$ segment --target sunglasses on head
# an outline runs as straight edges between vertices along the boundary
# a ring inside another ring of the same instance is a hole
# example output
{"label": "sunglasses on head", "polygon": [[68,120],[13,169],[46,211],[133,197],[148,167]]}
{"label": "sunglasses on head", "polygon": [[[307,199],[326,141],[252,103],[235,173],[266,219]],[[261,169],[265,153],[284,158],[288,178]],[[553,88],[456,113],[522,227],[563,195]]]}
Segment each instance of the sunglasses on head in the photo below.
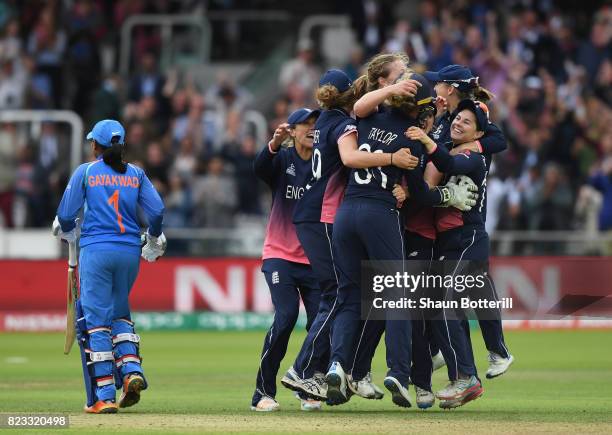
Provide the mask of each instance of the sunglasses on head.
{"label": "sunglasses on head", "polygon": [[478,76],[467,79],[446,80],[443,80],[443,82],[447,83],[455,87],[458,87],[460,83],[465,83],[469,85],[471,87],[475,87],[479,85],[479,78]]}

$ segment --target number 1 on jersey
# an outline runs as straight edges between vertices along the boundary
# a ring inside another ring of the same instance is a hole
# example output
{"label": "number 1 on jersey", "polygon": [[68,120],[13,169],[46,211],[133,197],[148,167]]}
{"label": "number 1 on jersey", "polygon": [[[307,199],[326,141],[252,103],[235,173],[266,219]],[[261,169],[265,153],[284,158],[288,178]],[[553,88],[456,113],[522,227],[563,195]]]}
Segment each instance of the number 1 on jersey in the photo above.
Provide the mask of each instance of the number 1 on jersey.
{"label": "number 1 on jersey", "polygon": [[109,198],[107,202],[107,203],[113,207],[117,215],[117,222],[121,233],[125,233],[125,228],[122,222],[122,216],[119,212],[119,191],[118,189],[114,191],[114,192]]}

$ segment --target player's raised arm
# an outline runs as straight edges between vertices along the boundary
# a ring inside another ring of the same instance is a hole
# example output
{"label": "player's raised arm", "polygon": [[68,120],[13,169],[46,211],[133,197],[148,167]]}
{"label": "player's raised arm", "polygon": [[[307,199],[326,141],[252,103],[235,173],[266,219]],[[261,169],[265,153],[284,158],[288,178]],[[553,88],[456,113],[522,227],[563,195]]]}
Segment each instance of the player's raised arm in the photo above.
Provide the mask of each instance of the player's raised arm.
{"label": "player's raised arm", "polygon": [[253,169],[256,176],[268,184],[272,184],[274,178],[278,173],[278,169],[280,166],[280,160],[278,156],[278,152],[281,148],[281,144],[289,137],[289,123],[281,123],[276,129],[271,140],[268,143],[257,155],[253,163]]}
{"label": "player's raised arm", "polygon": [[369,153],[358,150],[357,139],[357,130],[355,128],[342,135],[338,140],[338,147],[341,159],[344,165],[350,168],[359,169],[374,167],[395,166],[404,169],[410,170],[416,167],[419,161],[415,156],[413,156],[408,148],[404,148],[393,153]]}

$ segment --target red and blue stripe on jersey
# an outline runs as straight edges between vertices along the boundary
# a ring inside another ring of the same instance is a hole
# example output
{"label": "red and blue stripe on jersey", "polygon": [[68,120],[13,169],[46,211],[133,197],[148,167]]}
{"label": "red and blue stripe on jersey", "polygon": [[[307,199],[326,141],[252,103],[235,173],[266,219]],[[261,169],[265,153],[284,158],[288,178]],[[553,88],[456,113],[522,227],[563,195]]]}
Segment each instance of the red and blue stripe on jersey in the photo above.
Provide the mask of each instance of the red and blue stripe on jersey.
{"label": "red and blue stripe on jersey", "polygon": [[254,162],[254,170],[257,176],[267,183],[272,190],[272,205],[264,243],[262,259],[276,258],[298,263],[310,264],[297,237],[292,218],[296,204],[303,194],[306,182],[310,179],[311,171],[310,160],[305,160],[301,158],[294,147],[282,148],[277,152],[272,152],[269,147],[265,147],[257,156]]}
{"label": "red and blue stripe on jersey", "polygon": [[338,142],[343,136],[354,133],[357,129],[356,121],[344,111],[339,109],[324,110],[315,123],[313,145],[313,155],[311,161],[311,178],[305,187],[304,194],[296,206],[293,218],[293,223],[314,222],[334,223],[336,212],[342,200],[346,185],[348,171],[342,164],[338,148]]}

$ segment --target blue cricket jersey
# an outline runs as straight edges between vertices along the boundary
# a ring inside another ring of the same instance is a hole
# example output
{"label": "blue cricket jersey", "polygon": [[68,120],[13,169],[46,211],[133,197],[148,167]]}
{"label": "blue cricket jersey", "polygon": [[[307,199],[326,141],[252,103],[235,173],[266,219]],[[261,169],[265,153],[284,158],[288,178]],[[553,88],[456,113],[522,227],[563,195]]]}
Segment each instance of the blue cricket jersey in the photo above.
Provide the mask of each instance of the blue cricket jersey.
{"label": "blue cricket jersey", "polygon": [[405,179],[412,199],[422,205],[439,205],[442,201],[442,196],[437,189],[431,190],[423,178],[423,173],[426,162],[424,148],[421,142],[408,139],[403,133],[410,127],[417,125],[417,120],[409,117],[399,111],[392,109],[388,109],[383,111],[374,113],[367,117],[359,120],[358,131],[359,150],[363,152],[382,153],[393,153],[402,148],[409,148],[412,154],[420,160],[419,165],[412,170],[404,170],[394,166],[390,166],[362,169],[353,169],[350,173],[348,185],[345,194],[345,198],[368,198],[386,202],[391,207],[395,207],[397,202],[392,193],[394,184],[401,184],[402,178]]}
{"label": "blue cricket jersey", "polygon": [[341,203],[346,185],[347,170],[342,163],[338,148],[338,139],[357,130],[356,121],[344,111],[339,109],[324,110],[315,122],[313,145],[313,155],[311,161],[312,176],[305,188],[304,196],[297,203],[293,217],[293,223],[310,222],[318,222],[333,223],[337,209]]}
{"label": "blue cricket jersey", "polygon": [[58,219],[64,232],[72,230],[75,226],[75,220],[80,210],[84,208],[83,221],[80,240],[80,248],[95,243],[108,243],[128,245],[140,249],[141,242],[137,208],[141,206],[148,221],[150,235],[157,236],[161,235],[164,206],[159,195],[142,169],[131,164],[127,164],[127,171],[123,174],[116,172],[100,158],[95,161],[80,165],[72,176],[64,193],[57,211]]}

